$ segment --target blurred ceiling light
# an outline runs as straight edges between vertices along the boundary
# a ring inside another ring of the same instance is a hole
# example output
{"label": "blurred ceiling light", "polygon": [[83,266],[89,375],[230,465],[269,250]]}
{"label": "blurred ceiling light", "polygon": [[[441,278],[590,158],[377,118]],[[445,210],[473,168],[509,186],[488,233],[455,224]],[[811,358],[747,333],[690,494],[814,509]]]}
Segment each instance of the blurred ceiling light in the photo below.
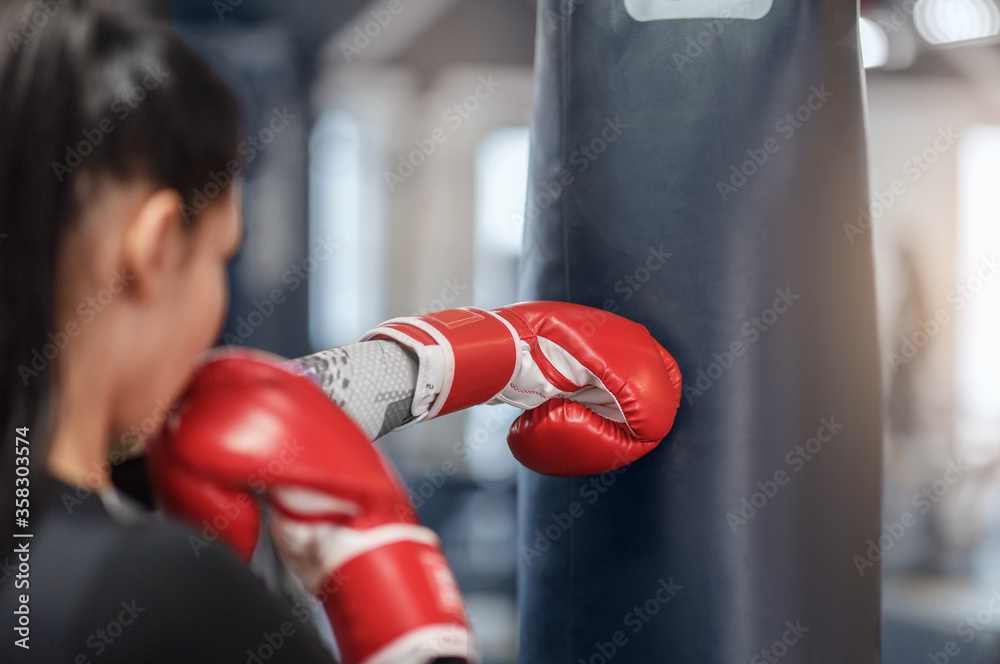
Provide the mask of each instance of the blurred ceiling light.
{"label": "blurred ceiling light", "polygon": [[994,0],[918,0],[914,8],[914,23],[919,34],[930,44],[946,44],[995,37],[1000,31],[1000,12]]}
{"label": "blurred ceiling light", "polygon": [[862,17],[859,25],[860,41],[863,65],[867,69],[881,67],[887,63],[889,51],[889,40],[884,30],[876,23],[868,18]]}
{"label": "blurred ceiling light", "polygon": [[[920,40],[914,28],[912,18],[912,4],[907,7],[878,5],[866,10],[859,26],[863,62],[866,68],[878,68],[886,70],[901,70],[912,66],[918,54]],[[884,62],[881,56],[884,52]],[[882,45],[884,39],[884,50]]]}

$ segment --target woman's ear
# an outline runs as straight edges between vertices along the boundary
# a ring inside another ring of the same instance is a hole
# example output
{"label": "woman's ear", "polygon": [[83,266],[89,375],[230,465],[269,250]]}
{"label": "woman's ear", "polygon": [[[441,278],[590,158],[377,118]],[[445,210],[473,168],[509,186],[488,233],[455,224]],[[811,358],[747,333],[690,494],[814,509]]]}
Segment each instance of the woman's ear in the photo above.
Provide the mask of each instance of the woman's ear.
{"label": "woman's ear", "polygon": [[127,222],[122,248],[124,269],[131,278],[130,289],[135,297],[144,298],[154,294],[171,275],[171,271],[183,257],[184,220],[182,211],[183,199],[175,189],[163,188],[151,193]]}

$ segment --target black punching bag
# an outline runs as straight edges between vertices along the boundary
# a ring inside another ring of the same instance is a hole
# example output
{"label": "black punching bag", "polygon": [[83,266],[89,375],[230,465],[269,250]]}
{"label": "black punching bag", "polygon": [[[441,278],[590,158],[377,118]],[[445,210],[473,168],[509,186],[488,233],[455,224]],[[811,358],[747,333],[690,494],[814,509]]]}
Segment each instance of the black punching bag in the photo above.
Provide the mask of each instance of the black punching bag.
{"label": "black punching bag", "polygon": [[524,664],[876,663],[879,659],[880,555],[871,545],[880,536],[881,414],[871,235],[859,218],[868,205],[863,79],[859,58],[857,6],[850,2],[792,0],[539,0],[534,107],[521,296],[586,304],[641,322],[676,357],[686,386],[673,431],[654,451],[627,468],[596,477],[553,478],[522,471],[519,488],[520,661]]}

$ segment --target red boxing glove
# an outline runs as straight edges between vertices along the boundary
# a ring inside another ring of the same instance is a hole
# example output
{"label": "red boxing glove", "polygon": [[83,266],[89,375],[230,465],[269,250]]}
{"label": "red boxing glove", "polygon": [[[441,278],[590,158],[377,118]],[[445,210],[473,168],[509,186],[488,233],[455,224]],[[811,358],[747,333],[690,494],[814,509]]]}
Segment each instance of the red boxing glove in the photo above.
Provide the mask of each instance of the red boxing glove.
{"label": "red boxing glove", "polygon": [[278,552],[309,592],[319,592],[345,663],[423,664],[442,657],[472,662],[476,652],[460,595],[434,532],[419,525],[404,489],[359,427],[308,379],[242,352],[207,361],[197,372],[181,402],[159,437],[149,445],[150,477],[162,506],[199,526],[212,523],[245,561],[251,558],[261,518],[257,503],[246,494],[256,491],[271,504],[270,527]]}
{"label": "red boxing glove", "polygon": [[368,333],[363,340],[382,338],[395,340],[416,352],[420,364],[412,414],[419,419],[428,419],[481,403],[508,403],[527,410],[510,428],[507,440],[515,457],[530,469],[549,475],[574,476],[605,472],[634,461],[656,446],[671,428],[681,395],[681,374],[675,360],[641,325],[605,311],[569,303],[540,301],[520,303],[490,311],[464,308],[390,320]]}

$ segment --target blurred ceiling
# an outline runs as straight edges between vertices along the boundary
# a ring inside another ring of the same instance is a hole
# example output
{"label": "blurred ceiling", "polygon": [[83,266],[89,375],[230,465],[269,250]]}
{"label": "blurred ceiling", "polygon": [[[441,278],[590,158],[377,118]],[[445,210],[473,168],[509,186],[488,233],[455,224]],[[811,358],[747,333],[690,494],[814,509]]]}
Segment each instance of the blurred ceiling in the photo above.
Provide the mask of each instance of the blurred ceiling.
{"label": "blurred ceiling", "polygon": [[327,38],[368,5],[370,0],[212,0],[168,0],[173,10],[173,20],[184,23],[250,23],[275,22],[283,24],[295,37],[300,56],[309,58],[317,52]]}
{"label": "blurred ceiling", "polygon": [[[414,4],[408,11],[407,30],[395,29],[393,39],[379,41],[380,47],[369,52],[383,51],[380,60],[389,61],[405,58],[409,66],[423,78],[428,78],[444,65],[459,62],[487,62],[495,65],[532,66],[536,0],[405,0]],[[126,2],[132,7],[142,3],[147,10],[180,24],[196,27],[203,33],[234,26],[279,25],[291,36],[303,81],[310,81],[320,65],[322,49],[333,38],[350,41],[354,36],[337,33],[342,30],[347,33],[365,21],[371,22],[370,11],[385,9],[390,0],[101,0]],[[334,60],[341,58],[337,50]]]}

